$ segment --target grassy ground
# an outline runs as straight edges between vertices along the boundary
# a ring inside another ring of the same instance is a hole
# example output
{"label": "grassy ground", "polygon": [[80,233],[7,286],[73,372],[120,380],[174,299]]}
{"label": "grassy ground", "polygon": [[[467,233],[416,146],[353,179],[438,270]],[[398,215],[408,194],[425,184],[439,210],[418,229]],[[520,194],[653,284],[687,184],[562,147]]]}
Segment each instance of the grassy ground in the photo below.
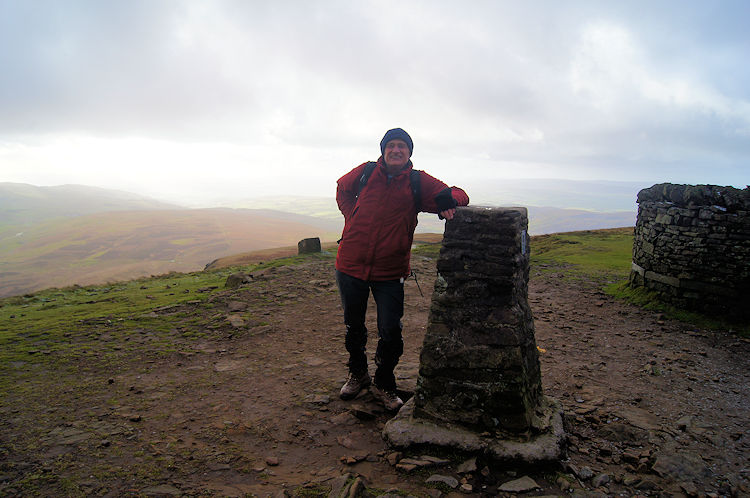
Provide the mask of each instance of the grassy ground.
{"label": "grassy ground", "polygon": [[679,309],[660,301],[656,293],[642,288],[632,288],[628,286],[628,279],[632,258],[633,228],[627,228],[574,232],[536,236],[531,239],[531,265],[536,271],[547,272],[553,271],[560,272],[569,278],[580,278],[591,279],[599,283],[607,294],[625,300],[642,308],[662,312],[667,317],[703,328],[727,330],[733,330],[745,337],[750,336],[750,326],[733,324],[697,313]]}
{"label": "grassy ground", "polygon": [[[146,355],[160,355],[175,352],[175,345],[171,337],[176,335],[183,339],[197,338],[201,332],[183,325],[190,320],[193,309],[211,307],[210,298],[216,292],[223,289],[227,276],[239,268],[233,267],[218,270],[187,273],[173,273],[101,286],[76,286],[60,289],[54,288],[32,294],[0,299],[0,384],[0,397],[17,381],[11,373],[19,362],[40,364],[49,363],[72,363],[86,356],[90,362],[92,350],[100,351],[97,361],[104,362],[108,359],[106,343],[110,343],[121,352],[124,343],[133,351],[139,350]],[[288,257],[242,267],[242,271],[253,272],[272,267],[291,265],[314,258],[331,258],[330,254]],[[152,339],[144,342],[132,341],[119,335],[130,334],[133,329]],[[109,332],[103,341],[101,331],[102,324]],[[217,323],[224,322],[224,315],[216,314]]]}
{"label": "grassy ground", "polygon": [[614,278],[627,279],[629,273],[632,255],[633,229],[629,227],[604,230],[586,231],[544,235],[532,237],[531,246],[531,265],[546,270],[564,271],[567,275],[584,275],[588,277],[603,276]]}

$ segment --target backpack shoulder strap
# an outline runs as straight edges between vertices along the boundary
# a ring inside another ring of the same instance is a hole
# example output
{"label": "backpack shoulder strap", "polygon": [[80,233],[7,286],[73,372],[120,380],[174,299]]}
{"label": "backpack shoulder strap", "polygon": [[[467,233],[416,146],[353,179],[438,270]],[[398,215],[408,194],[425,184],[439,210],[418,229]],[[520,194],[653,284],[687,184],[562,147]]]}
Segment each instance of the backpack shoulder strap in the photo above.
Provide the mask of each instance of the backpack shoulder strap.
{"label": "backpack shoulder strap", "polygon": [[411,188],[415,203],[416,211],[419,213],[421,210],[421,170],[412,169],[410,173],[410,182]]}
{"label": "backpack shoulder strap", "polygon": [[[410,186],[415,203],[416,211],[421,212],[421,170],[412,169],[410,173]],[[366,164],[359,181],[357,197],[358,197],[362,190],[366,185],[375,168],[378,163],[370,161]]]}
{"label": "backpack shoulder strap", "polygon": [[365,166],[362,176],[360,177],[358,190],[357,197],[358,197],[364,187],[367,183],[375,168],[377,164],[376,162],[370,161]]}

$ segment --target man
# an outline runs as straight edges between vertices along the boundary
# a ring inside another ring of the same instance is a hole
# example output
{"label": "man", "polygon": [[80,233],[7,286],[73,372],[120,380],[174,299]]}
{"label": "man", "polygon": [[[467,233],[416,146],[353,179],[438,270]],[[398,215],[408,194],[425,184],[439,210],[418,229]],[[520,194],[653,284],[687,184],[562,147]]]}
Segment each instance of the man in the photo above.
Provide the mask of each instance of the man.
{"label": "man", "polygon": [[368,298],[371,290],[377,306],[377,322],[379,339],[375,356],[376,372],[371,392],[390,411],[398,410],[403,403],[397,394],[394,370],[403,351],[402,320],[404,305],[404,281],[410,273],[410,252],[419,210],[438,214],[443,218],[452,219],[458,206],[468,205],[469,199],[464,191],[456,187],[451,187],[424,172],[414,172],[410,158],[413,151],[413,141],[405,130],[397,128],[387,131],[380,144],[381,155],[376,163],[363,163],[338,179],[337,196],[338,206],[346,220],[336,259],[336,278],[341,296],[346,328],[345,346],[349,354],[349,376],[340,393],[341,399],[351,399],[371,384],[365,351],[367,336],[365,317]]}

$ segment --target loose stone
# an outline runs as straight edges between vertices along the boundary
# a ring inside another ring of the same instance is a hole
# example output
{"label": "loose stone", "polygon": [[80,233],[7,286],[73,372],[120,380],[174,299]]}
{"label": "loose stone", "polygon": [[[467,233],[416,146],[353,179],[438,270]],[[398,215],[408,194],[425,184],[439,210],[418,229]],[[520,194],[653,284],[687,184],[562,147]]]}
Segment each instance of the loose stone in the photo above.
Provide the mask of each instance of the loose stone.
{"label": "loose stone", "polygon": [[531,491],[540,487],[531,477],[525,476],[521,477],[521,478],[507,482],[501,485],[498,489],[501,491],[519,493]]}
{"label": "loose stone", "polygon": [[434,474],[427,478],[425,482],[429,484],[430,483],[442,483],[446,485],[452,489],[455,489],[460,484],[456,478],[450,476],[446,476],[438,474]]}

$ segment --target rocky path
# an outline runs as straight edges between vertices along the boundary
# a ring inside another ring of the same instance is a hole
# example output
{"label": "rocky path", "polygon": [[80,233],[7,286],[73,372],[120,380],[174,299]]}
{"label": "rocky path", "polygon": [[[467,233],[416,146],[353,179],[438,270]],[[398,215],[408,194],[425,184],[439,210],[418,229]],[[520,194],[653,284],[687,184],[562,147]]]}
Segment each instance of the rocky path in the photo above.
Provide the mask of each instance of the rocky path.
{"label": "rocky path", "polygon": [[[530,294],[546,394],[563,401],[570,434],[569,458],[556,469],[527,470],[500,466],[463,455],[427,454],[404,455],[390,450],[379,435],[388,417],[367,392],[347,403],[337,398],[346,374],[340,308],[330,261],[318,261],[262,274],[237,289],[217,292],[207,306],[195,307],[181,333],[170,335],[173,352],[151,359],[121,353],[108,367],[38,372],[75,385],[63,391],[40,390],[38,396],[3,404],[0,495],[21,495],[35,475],[41,495],[56,496],[62,491],[98,496],[282,496],[311,496],[397,493],[417,496],[526,494],[536,495],[623,496],[642,495],[741,496],[750,494],[748,459],[750,452],[750,343],[731,334],[700,331],[616,301],[599,292],[595,283],[569,280],[550,271],[531,273]],[[423,297],[412,279],[406,284],[405,354],[396,374],[405,396],[414,389],[435,271],[433,260],[414,257]],[[369,314],[372,350],[376,339],[373,308]]]}

